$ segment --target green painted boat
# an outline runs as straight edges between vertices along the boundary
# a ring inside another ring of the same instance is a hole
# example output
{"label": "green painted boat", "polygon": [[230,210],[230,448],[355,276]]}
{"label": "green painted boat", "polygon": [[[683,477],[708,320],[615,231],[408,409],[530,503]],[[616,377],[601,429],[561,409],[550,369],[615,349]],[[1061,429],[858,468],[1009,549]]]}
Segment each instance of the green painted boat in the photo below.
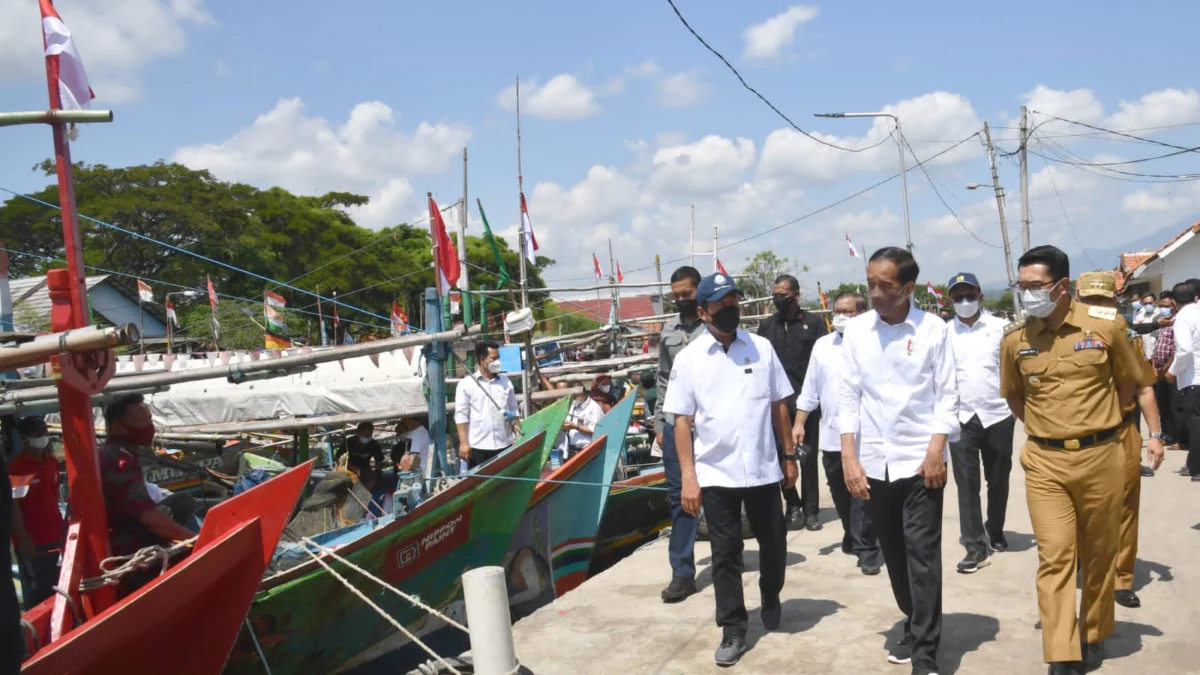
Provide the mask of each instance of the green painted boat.
{"label": "green painted boat", "polygon": [[[371,521],[321,535],[317,540],[381,579],[461,622],[466,621],[462,601],[461,574],[473,568],[500,564],[529,501],[567,411],[566,399],[524,420],[515,446],[477,469],[451,487],[435,495],[402,518]],[[263,580],[247,619],[272,673],[327,673],[362,665],[409,642],[405,637],[312,560]],[[441,621],[339,563],[329,560],[334,568],[415,635],[423,636],[446,625]],[[248,630],[243,630],[226,664],[224,673],[254,675],[266,672]],[[488,475],[521,480],[487,479]]]}
{"label": "green painted boat", "polygon": [[658,538],[664,529],[670,526],[670,505],[663,466],[659,465],[643,467],[637,475],[613,484],[596,539],[596,548],[593,554],[588,573],[589,577],[600,574],[647,543]]}

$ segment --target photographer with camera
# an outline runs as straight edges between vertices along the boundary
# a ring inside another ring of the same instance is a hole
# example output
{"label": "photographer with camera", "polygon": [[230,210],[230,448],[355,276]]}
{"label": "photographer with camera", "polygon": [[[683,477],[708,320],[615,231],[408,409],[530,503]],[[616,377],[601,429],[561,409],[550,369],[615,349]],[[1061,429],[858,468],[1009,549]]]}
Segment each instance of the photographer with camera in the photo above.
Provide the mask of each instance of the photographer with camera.
{"label": "photographer with camera", "polygon": [[[815,443],[822,454],[822,461],[835,508],[844,528],[841,552],[858,557],[857,565],[864,575],[872,576],[880,573],[883,563],[882,554],[866,501],[851,495],[845,483],[842,468],[841,441],[837,428],[838,395],[841,381],[843,332],[850,319],[868,310],[864,296],[855,292],[844,292],[835,298],[832,312],[834,332],[820,338],[813,347],[811,357],[796,404],[796,416],[793,425],[793,437],[799,454],[801,448],[809,448],[808,442]],[[818,410],[821,427],[819,437],[811,438],[808,434],[811,413]]]}

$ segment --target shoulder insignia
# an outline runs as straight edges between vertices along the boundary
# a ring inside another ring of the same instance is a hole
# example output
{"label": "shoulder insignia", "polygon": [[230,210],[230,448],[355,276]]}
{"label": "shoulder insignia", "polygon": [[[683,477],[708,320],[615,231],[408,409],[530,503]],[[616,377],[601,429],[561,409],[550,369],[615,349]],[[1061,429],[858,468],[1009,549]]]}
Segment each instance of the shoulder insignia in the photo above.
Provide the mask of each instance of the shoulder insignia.
{"label": "shoulder insignia", "polygon": [[1096,306],[1090,306],[1087,313],[1091,317],[1098,319],[1109,321],[1115,320],[1117,316],[1117,311],[1115,308]]}
{"label": "shoulder insignia", "polygon": [[1026,319],[1021,319],[1023,320],[1016,321],[1006,326],[1004,330],[1004,335],[1006,336],[1019,330],[1023,328],[1026,324]]}

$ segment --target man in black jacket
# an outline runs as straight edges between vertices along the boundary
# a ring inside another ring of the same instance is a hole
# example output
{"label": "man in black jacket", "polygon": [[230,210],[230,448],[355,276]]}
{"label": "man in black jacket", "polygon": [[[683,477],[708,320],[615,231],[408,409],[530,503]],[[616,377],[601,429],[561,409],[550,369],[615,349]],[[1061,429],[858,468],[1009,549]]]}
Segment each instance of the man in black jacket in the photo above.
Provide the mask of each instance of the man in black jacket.
{"label": "man in black jacket", "polygon": [[[758,335],[768,339],[778,355],[795,393],[787,401],[790,417],[794,419],[796,412],[796,397],[801,390],[814,345],[817,339],[828,333],[824,318],[802,310],[799,301],[799,283],[793,275],[783,274],[774,281],[773,300],[776,312],[759,324]],[[802,526],[811,531],[823,529],[818,517],[819,507],[819,483],[818,452],[810,452],[801,464],[800,492],[794,487],[783,490],[787,505],[787,522],[790,529],[796,529]],[[805,441],[809,447],[817,448],[819,441],[820,414],[815,412],[806,420]],[[782,453],[782,440],[776,437],[776,444]]]}

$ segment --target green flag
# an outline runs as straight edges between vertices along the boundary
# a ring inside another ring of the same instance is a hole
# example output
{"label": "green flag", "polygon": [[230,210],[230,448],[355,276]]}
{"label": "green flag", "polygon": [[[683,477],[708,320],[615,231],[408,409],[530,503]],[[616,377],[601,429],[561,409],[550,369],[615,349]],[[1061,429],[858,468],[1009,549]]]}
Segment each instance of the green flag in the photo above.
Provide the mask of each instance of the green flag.
{"label": "green flag", "polygon": [[502,259],[500,251],[489,225],[480,200],[477,198],[477,203],[483,224],[486,239],[492,250],[498,270],[499,278],[497,289],[501,289],[511,281],[511,277],[508,273]]}

